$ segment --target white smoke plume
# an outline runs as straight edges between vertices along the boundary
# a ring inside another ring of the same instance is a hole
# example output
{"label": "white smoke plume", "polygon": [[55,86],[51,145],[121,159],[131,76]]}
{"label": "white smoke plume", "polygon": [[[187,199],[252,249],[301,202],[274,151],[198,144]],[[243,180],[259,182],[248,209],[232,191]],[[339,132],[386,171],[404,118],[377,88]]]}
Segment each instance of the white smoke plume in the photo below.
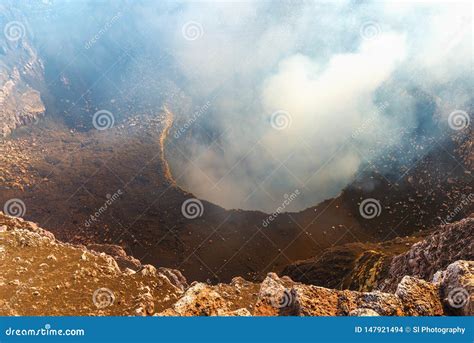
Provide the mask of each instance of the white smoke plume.
{"label": "white smoke plume", "polygon": [[[100,32],[92,48],[81,52],[107,71],[120,53],[127,63],[117,64],[106,76],[125,94],[132,89],[134,102],[167,102],[173,110],[177,121],[192,122],[191,126],[170,143],[170,164],[179,184],[200,198],[212,201],[227,208],[257,209],[272,212],[285,196],[298,189],[302,192],[287,210],[299,210],[338,194],[368,161],[374,161],[390,147],[405,144],[402,133],[434,127],[433,117],[443,122],[455,109],[469,112],[472,105],[473,65],[472,2],[410,1],[288,1],[262,2],[258,1],[136,2],[122,1],[97,4],[92,2],[75,7],[70,17],[81,17],[90,24],[71,27],[69,18],[63,14],[51,22],[32,25],[36,38],[56,62],[67,67],[74,56],[63,45],[81,46]],[[108,26],[117,12],[121,15]],[[403,150],[410,156],[408,143]]]}

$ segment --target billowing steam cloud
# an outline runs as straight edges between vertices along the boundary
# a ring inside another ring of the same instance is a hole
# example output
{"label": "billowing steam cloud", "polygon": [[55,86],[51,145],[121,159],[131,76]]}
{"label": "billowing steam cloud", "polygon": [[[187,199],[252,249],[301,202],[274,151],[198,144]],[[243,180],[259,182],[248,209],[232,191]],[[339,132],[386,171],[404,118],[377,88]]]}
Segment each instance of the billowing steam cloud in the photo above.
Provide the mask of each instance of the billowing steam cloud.
{"label": "billowing steam cloud", "polygon": [[[409,3],[356,5],[351,3],[325,4],[303,3],[293,8],[273,4],[270,9],[247,3],[241,4],[233,24],[211,20],[209,9],[199,5],[190,8],[186,15],[197,12],[206,32],[199,43],[192,46],[182,45],[175,36],[173,42],[183,71],[189,78],[200,98],[213,98],[211,110],[198,124],[205,128],[211,125],[221,133],[217,144],[203,144],[197,138],[186,151],[192,162],[177,165],[176,170],[187,170],[180,182],[197,195],[231,208],[253,208],[272,211],[284,201],[284,196],[299,188],[303,192],[289,207],[294,210],[307,207],[336,194],[349,183],[364,164],[375,160],[392,146],[404,146],[403,133],[420,134],[419,129],[433,125],[433,119],[444,120],[453,109],[468,107],[473,78],[467,74],[472,60],[471,6],[467,4],[422,3],[414,6]],[[403,159],[409,159],[411,146],[406,143]],[[222,12],[233,7],[221,4]],[[225,13],[212,13],[217,17],[225,17]]]}
{"label": "billowing steam cloud", "polygon": [[[89,5],[77,10],[86,18],[93,16],[96,27],[83,34],[78,28],[69,34],[68,42],[84,45],[97,30],[107,27],[86,54],[104,68],[113,62],[114,47],[124,48],[131,60],[116,67],[113,75],[106,75],[121,89],[134,89],[134,98],[143,103],[156,100],[169,105],[177,118],[178,138],[170,143],[170,163],[179,184],[197,196],[229,208],[259,209],[273,212],[285,199],[285,195],[300,189],[300,194],[285,210],[303,209],[340,192],[368,161],[374,161],[392,146],[404,146],[405,158],[410,158],[410,145],[405,142],[406,134],[418,135],[423,129],[434,134],[439,125],[432,120],[444,121],[454,109],[469,112],[472,105],[472,4],[468,2],[368,2],[346,1],[333,2],[291,1],[265,2],[217,2],[118,3],[98,6]],[[50,37],[46,46],[53,51],[67,38]],[[103,13],[122,13],[114,22]],[[68,54],[63,54],[57,59],[72,59]]]}

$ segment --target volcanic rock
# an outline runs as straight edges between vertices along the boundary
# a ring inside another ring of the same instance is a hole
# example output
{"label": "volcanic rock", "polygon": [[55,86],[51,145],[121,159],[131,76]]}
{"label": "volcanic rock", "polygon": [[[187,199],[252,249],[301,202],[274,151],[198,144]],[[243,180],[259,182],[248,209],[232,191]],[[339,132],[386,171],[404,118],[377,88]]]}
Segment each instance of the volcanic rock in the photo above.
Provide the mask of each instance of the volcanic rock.
{"label": "volcanic rock", "polygon": [[474,315],[474,262],[460,260],[449,265],[446,270],[437,272],[432,281],[440,284],[441,297],[448,313],[451,313],[457,315]]}
{"label": "volcanic rock", "polygon": [[426,280],[431,280],[437,271],[447,268],[449,264],[457,260],[474,260],[474,218],[470,217],[460,221],[446,225],[440,226],[438,230],[424,240],[417,243],[412,246],[409,251],[393,258],[390,265],[389,274],[379,289],[386,291],[394,290],[396,286],[405,275],[409,275]]}
{"label": "volcanic rock", "polygon": [[225,316],[368,316],[394,316],[472,315],[472,306],[474,266],[472,261],[456,261],[437,273],[432,281],[427,281],[411,276],[403,276],[394,293],[377,291],[367,292],[333,289],[295,282],[288,277],[279,277],[274,273],[269,273],[262,283],[250,282],[241,277],[234,278],[229,284],[221,283],[214,285],[194,281],[190,286],[179,271],[147,265],[142,265],[136,270],[119,265],[115,258],[130,260],[121,248],[113,246],[94,247],[98,250],[106,248],[113,256],[78,245],[67,244],[56,240],[52,234],[33,223],[0,213],[0,242],[2,259],[0,265],[0,315],[92,315]]}

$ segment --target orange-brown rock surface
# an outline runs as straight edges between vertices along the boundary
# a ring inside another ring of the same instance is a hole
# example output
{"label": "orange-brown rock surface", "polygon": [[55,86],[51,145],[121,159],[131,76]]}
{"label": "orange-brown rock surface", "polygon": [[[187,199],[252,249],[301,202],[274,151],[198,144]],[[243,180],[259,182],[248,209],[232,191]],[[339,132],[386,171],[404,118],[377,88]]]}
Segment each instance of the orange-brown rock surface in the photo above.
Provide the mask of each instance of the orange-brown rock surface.
{"label": "orange-brown rock surface", "polygon": [[80,246],[60,242],[49,232],[30,222],[0,213],[0,315],[147,315],[170,316],[269,316],[284,315],[307,316],[388,315],[417,315],[426,316],[449,315],[473,315],[472,301],[474,272],[473,261],[456,261],[440,271],[429,281],[410,276],[403,277],[393,293],[380,291],[366,292],[332,289],[295,282],[288,277],[279,277],[274,273],[269,273],[262,283],[249,282],[237,276],[228,284],[211,285],[194,281],[190,286],[179,271],[140,264],[117,246]]}

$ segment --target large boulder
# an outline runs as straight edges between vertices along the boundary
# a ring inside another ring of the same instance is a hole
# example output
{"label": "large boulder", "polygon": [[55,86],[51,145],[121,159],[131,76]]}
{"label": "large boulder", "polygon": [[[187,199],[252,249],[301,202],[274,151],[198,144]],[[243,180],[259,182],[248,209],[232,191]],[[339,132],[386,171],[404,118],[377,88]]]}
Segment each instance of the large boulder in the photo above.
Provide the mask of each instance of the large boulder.
{"label": "large boulder", "polygon": [[448,314],[470,316],[474,315],[474,261],[466,261],[460,260],[451,264],[443,271],[436,273],[432,282],[439,283],[440,291],[442,300]]}
{"label": "large boulder", "polygon": [[410,276],[405,276],[398,285],[395,294],[399,298],[402,303],[405,314],[411,316],[438,316],[443,315],[443,306],[441,302],[439,286]]}
{"label": "large boulder", "polygon": [[216,292],[212,287],[202,283],[196,283],[187,290],[184,294],[172,307],[176,315],[181,316],[214,316],[219,314],[219,311],[226,310],[226,305],[224,300],[219,293]]}

